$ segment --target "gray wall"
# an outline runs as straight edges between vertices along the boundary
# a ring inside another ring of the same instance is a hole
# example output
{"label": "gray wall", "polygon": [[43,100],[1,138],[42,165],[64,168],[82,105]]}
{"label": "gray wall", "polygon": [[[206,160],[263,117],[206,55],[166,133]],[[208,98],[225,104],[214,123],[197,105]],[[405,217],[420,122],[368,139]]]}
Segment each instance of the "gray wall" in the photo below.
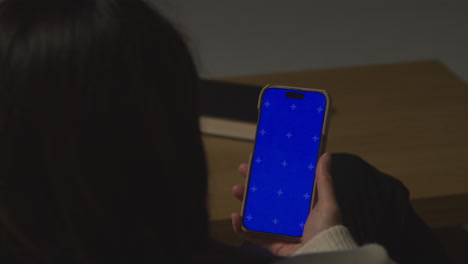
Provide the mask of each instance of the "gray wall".
{"label": "gray wall", "polygon": [[153,1],[173,21],[186,37],[196,59],[202,77],[217,77],[347,66],[429,59],[438,59],[451,69],[464,80],[468,82],[468,1],[456,0],[439,1],[433,0],[395,0],[391,1],[365,0],[330,0],[326,1],[300,0],[240,0],[236,1],[220,0],[174,0]]}

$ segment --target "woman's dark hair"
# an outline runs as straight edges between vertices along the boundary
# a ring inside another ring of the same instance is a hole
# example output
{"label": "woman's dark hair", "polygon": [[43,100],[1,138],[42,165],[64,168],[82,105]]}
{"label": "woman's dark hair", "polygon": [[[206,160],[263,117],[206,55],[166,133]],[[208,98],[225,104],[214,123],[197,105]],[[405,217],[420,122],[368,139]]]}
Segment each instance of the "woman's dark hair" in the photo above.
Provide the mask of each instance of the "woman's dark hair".
{"label": "woman's dark hair", "polygon": [[137,263],[160,259],[164,255],[177,253],[178,257],[189,256],[193,250],[202,250],[207,240],[207,216],[205,203],[207,182],[204,155],[198,124],[197,75],[193,62],[183,41],[174,28],[154,10],[141,0],[1,0],[0,5],[0,254],[17,262],[46,263],[97,263],[107,261]]}

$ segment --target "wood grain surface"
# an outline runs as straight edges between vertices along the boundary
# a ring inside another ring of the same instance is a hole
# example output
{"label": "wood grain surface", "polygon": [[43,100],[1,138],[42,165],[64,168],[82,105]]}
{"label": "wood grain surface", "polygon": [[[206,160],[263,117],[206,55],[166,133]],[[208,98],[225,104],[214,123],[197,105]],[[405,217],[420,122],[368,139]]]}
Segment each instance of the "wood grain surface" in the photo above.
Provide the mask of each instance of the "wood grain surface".
{"label": "wood grain surface", "polygon": [[[437,61],[418,62],[285,73],[279,73],[228,78],[221,80],[237,83],[257,85],[276,84],[323,89],[327,90],[332,97],[333,109],[330,125],[327,151],[352,153],[360,156],[382,171],[399,179],[407,186],[415,203],[415,208],[432,227],[463,222],[468,224],[468,86]],[[240,203],[231,197],[232,184],[244,182],[237,172],[238,163],[247,161],[253,146],[252,142],[204,136],[210,176],[209,195],[209,206],[211,219],[225,219],[230,217],[231,212],[240,211]],[[439,214],[447,214],[447,218],[457,218],[441,221],[445,216]],[[239,101],[239,107],[257,107],[244,105]],[[435,205],[432,211],[431,204]]]}

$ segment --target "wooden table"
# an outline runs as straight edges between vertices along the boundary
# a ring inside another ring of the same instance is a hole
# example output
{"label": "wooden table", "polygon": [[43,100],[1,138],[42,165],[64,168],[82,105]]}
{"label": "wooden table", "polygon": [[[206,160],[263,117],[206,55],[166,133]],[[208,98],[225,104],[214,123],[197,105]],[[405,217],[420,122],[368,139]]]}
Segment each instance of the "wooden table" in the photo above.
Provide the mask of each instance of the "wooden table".
{"label": "wooden table", "polygon": [[[231,82],[256,85],[275,84],[325,89],[330,93],[335,111],[332,117],[329,131],[328,152],[344,152],[357,154],[381,170],[401,180],[411,192],[411,198],[415,209],[431,227],[455,226],[468,223],[468,86],[437,61],[418,62],[297,72],[259,75],[222,79]],[[252,142],[204,136],[210,174],[209,201],[211,220],[228,219],[232,211],[240,211],[240,203],[231,197],[231,186],[236,183],[243,183],[243,179],[236,173],[238,164],[247,160],[252,148]],[[240,101],[239,107],[257,107],[243,105]]]}

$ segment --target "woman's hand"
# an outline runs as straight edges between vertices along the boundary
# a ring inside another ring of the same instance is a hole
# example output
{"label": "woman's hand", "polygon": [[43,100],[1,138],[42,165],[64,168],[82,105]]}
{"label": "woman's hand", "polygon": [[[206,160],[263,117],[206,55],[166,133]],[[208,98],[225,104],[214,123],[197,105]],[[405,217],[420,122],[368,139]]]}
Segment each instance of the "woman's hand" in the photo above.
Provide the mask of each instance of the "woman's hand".
{"label": "woman's hand", "polygon": [[[304,230],[302,241],[298,243],[284,241],[267,238],[257,237],[242,231],[241,226],[241,217],[239,213],[232,213],[232,220],[234,231],[246,239],[267,249],[274,254],[278,256],[289,256],[320,232],[333,226],[341,224],[341,218],[340,209],[336,201],[330,170],[331,160],[331,155],[327,153],[321,156],[318,162],[316,173],[316,195],[315,203],[308,217]],[[242,202],[245,189],[244,185],[235,185],[232,189],[233,195]],[[245,177],[247,173],[248,164],[243,163],[239,167],[239,172]]]}

